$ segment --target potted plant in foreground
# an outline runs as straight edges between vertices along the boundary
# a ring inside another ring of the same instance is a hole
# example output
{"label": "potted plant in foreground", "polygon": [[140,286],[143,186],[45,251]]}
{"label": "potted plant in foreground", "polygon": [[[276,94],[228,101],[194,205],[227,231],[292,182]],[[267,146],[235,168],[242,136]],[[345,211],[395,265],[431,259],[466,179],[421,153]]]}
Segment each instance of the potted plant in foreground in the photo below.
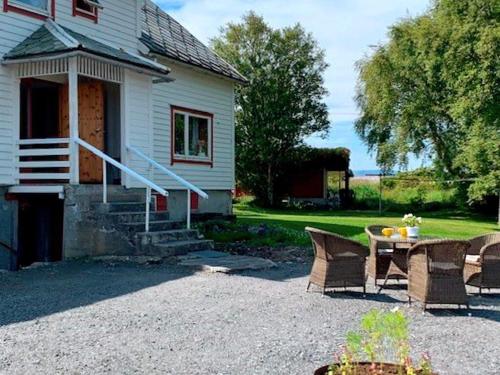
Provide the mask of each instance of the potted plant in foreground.
{"label": "potted plant in foreground", "polygon": [[422,222],[422,218],[414,216],[412,213],[411,213],[404,215],[402,221],[406,226],[406,233],[408,237],[418,237],[419,235],[419,226]]}
{"label": "potted plant in foreground", "polygon": [[408,335],[408,323],[406,317],[397,309],[385,313],[375,309],[364,315],[361,321],[360,331],[349,332],[347,336],[347,343],[336,357],[336,363],[317,369],[313,375],[390,375],[436,375],[432,370],[428,356],[423,355],[418,364],[414,364],[410,356],[410,349]]}

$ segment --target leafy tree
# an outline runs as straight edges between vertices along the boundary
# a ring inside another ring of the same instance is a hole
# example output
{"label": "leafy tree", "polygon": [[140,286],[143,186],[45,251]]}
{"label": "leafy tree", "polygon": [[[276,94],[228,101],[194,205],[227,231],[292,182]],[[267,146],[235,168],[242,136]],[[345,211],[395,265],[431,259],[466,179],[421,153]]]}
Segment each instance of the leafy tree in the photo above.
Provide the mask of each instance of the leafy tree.
{"label": "leafy tree", "polygon": [[296,147],[302,145],[304,137],[317,132],[325,132],[329,125],[326,106],[322,100],[327,93],[323,83],[323,73],[327,67],[324,58],[324,53],[310,34],[306,32],[299,24],[281,29],[273,29],[259,16],[252,12],[244,15],[241,23],[230,23],[221,29],[220,35],[211,41],[212,48],[221,56],[239,70],[248,80],[248,84],[237,87],[235,96],[236,116],[236,176],[239,183],[244,187],[251,190],[262,203],[274,206],[279,196],[279,182],[282,172],[282,165],[291,158],[296,157]]}
{"label": "leafy tree", "polygon": [[409,153],[430,156],[443,177],[475,180],[468,188],[469,201],[480,200],[488,194],[498,194],[500,187],[500,28],[500,0],[436,0],[428,11],[419,17],[405,19],[390,28],[388,43],[377,47],[372,55],[358,62],[359,80],[356,99],[362,114],[356,123],[356,130],[372,151],[376,151],[377,163],[387,169],[397,165],[406,166]]}

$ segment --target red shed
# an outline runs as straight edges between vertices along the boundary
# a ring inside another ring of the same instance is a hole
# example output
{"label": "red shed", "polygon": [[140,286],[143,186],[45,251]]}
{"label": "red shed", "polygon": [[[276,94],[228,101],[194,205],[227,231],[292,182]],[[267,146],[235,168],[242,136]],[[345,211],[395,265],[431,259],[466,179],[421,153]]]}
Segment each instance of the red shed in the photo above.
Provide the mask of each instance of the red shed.
{"label": "red shed", "polygon": [[[322,205],[337,206],[341,205],[344,206],[348,205],[349,177],[349,169],[350,151],[345,148],[336,148],[332,149],[318,148],[313,148],[307,150],[299,161],[290,166],[287,180],[289,182],[287,192],[289,202],[307,202]],[[330,195],[328,188],[330,184]]]}

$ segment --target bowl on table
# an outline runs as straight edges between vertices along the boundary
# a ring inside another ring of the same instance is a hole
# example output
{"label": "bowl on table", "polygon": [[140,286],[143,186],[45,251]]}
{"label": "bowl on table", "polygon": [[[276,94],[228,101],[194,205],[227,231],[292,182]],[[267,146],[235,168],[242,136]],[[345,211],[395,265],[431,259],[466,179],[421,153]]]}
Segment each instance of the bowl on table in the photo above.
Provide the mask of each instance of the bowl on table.
{"label": "bowl on table", "polygon": [[389,237],[393,235],[394,233],[394,228],[383,228],[382,230],[382,234],[387,237]]}

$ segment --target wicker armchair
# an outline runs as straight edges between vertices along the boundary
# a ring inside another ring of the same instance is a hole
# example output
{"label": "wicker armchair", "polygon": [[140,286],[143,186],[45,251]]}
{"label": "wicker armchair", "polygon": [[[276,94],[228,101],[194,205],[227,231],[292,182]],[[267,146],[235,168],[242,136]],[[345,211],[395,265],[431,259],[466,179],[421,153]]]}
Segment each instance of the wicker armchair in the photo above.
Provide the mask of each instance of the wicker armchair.
{"label": "wicker armchair", "polygon": [[464,270],[464,277],[466,284],[474,286],[479,288],[479,293],[481,296],[482,288],[500,288],[500,232],[498,232],[476,237],[470,240],[471,246],[467,253]]}
{"label": "wicker armchair", "polygon": [[452,304],[465,305],[469,308],[463,275],[465,258],[467,250],[470,246],[469,241],[441,240],[421,241],[408,250],[408,300],[410,305],[413,298],[424,303],[424,311],[427,304]]}
{"label": "wicker armchair", "polygon": [[314,228],[308,227],[305,229],[311,236],[315,257],[311,272],[310,279],[307,288],[307,292],[312,284],[319,286],[324,294],[326,288],[354,286],[359,287],[363,287],[363,292],[366,292],[366,283],[365,268],[366,258],[369,254],[368,248],[360,243],[342,237],[332,233]]}
{"label": "wicker armchair", "polygon": [[392,244],[376,240],[374,236],[382,236],[382,229],[387,228],[387,226],[381,225],[370,225],[365,228],[365,232],[368,236],[370,249],[370,254],[368,264],[368,274],[374,281],[375,285],[377,285],[377,279],[386,279],[391,262],[394,250]]}

